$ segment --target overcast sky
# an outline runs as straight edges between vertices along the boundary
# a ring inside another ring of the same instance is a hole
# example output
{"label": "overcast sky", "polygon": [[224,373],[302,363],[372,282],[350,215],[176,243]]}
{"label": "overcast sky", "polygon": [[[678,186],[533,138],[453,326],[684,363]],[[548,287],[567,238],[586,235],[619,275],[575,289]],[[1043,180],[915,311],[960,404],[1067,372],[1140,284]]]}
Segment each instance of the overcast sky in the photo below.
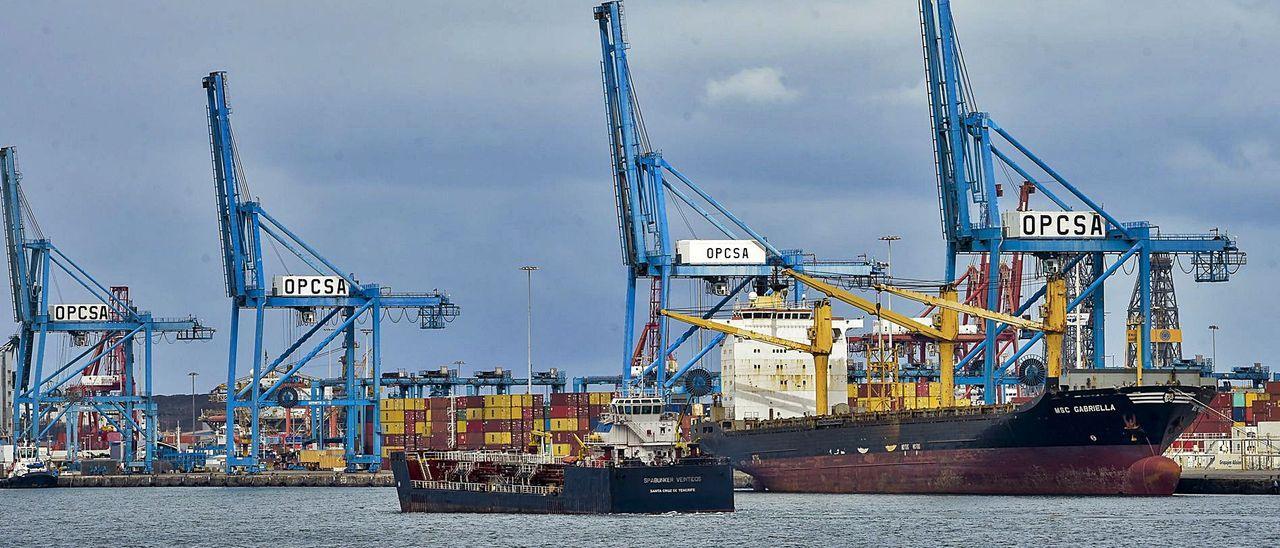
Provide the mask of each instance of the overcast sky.
{"label": "overcast sky", "polygon": [[[221,331],[213,342],[159,347],[154,374],[160,394],[189,390],[187,371],[198,371],[201,391],[225,379],[229,302],[223,292],[201,77],[225,69],[239,146],[252,191],[268,210],[360,279],[404,290],[445,289],[464,311],[445,332],[393,326],[384,334],[385,368],[413,370],[463,360],[468,370],[499,365],[523,369],[525,345],[524,263],[543,267],[535,276],[535,360],[538,367],[561,366],[573,375],[615,373],[620,351],[623,284],[598,67],[600,48],[591,2],[519,3],[219,3],[216,10],[197,3],[122,4],[45,2],[7,6],[0,27],[6,70],[0,81],[0,143],[16,146],[29,202],[49,238],[106,284],[128,284],[138,305],[164,316],[193,313]],[[1209,323],[1219,324],[1219,362],[1269,362],[1277,299],[1280,186],[1280,80],[1273,57],[1280,48],[1280,7],[1270,2],[959,2],[954,10],[978,104],[1122,220],[1149,220],[1169,232],[1201,232],[1217,226],[1237,235],[1251,262],[1230,284],[1196,284],[1186,274],[1177,276],[1187,354],[1209,353]],[[653,143],[673,163],[781,247],[802,247],[829,258],[884,254],[879,235],[897,233],[894,272],[915,278],[941,278],[943,259],[916,9],[914,2],[634,2],[626,6],[632,68]],[[1123,312],[1133,280],[1127,276],[1110,284],[1111,353],[1123,354]],[[81,300],[62,282],[64,300]]]}

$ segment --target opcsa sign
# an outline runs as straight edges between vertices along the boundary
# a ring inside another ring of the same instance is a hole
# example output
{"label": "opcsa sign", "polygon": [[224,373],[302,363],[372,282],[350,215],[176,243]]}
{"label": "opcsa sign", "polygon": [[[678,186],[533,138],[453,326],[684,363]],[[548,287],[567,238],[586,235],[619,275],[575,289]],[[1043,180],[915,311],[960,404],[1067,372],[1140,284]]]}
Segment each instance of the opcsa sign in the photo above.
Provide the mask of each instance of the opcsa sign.
{"label": "opcsa sign", "polygon": [[88,321],[109,321],[110,308],[105,304],[49,304],[49,319],[53,321],[83,322]]}
{"label": "opcsa sign", "polygon": [[345,279],[339,276],[286,275],[275,277],[274,294],[278,296],[295,297],[345,297],[350,295],[350,288]]}
{"label": "opcsa sign", "polygon": [[750,264],[765,264],[766,256],[764,248],[757,242],[753,240],[679,240],[677,244],[677,260],[680,264],[699,265]]}
{"label": "opcsa sign", "polygon": [[1071,211],[1018,211],[1006,216],[1006,237],[1011,238],[1074,239],[1087,239],[1104,238],[1106,234],[1106,223],[1103,217],[1096,212],[1090,211],[1079,212]]}

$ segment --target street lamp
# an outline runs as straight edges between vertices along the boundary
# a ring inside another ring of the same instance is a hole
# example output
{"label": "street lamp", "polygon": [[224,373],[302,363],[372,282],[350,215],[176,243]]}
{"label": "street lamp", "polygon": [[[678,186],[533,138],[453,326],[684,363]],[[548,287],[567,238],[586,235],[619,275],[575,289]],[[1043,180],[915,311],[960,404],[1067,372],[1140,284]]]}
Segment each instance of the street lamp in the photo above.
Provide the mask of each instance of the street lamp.
{"label": "street lamp", "polygon": [[[899,235],[884,235],[878,239],[887,243],[887,251],[886,276],[892,284],[892,243],[901,239]],[[892,354],[893,348],[893,328],[890,327],[888,333],[888,343]],[[886,296],[886,307],[892,310],[892,292]]]}
{"label": "street lamp", "polygon": [[1216,357],[1216,333],[1220,328],[1217,324],[1212,324],[1208,326],[1211,334],[1211,357],[1215,371],[1217,366]]}
{"label": "street lamp", "polygon": [[531,329],[532,321],[532,281],[531,283],[532,272],[539,270],[539,267],[532,265],[520,266],[520,270],[525,271],[527,276],[527,360],[528,368],[527,389],[529,394],[533,394],[532,383],[533,378],[532,357],[532,333]]}
{"label": "street lamp", "polygon": [[188,373],[191,379],[192,387],[191,391],[192,401],[192,415],[191,430],[193,434],[193,440],[194,438],[194,433],[197,429],[196,418],[196,391],[195,384],[198,373],[193,371]]}

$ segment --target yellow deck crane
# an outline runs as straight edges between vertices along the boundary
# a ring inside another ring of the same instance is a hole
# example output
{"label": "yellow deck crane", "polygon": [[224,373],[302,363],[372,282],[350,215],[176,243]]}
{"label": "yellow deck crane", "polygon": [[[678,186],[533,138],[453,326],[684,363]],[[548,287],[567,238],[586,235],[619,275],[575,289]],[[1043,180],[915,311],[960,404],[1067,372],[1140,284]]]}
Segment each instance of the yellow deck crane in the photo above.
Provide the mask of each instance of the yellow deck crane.
{"label": "yellow deck crane", "polygon": [[[940,382],[942,386],[942,407],[955,406],[954,392],[955,344],[958,337],[958,312],[1003,323],[1023,329],[1045,332],[1047,372],[1050,379],[1056,379],[1062,372],[1062,339],[1065,328],[1066,302],[1065,278],[1058,276],[1049,277],[1043,323],[957,302],[955,287],[945,286],[938,297],[887,285],[876,285],[874,289],[940,308],[933,325],[925,325],[908,316],[882,308],[879,304],[814,277],[786,268],[781,272],[828,296],[937,342],[939,353]],[[826,391],[829,358],[833,341],[830,301],[825,299],[815,304],[814,323],[809,332],[810,340],[808,344],[772,336],[697,317],[664,310],[663,315],[703,328],[812,354],[815,362],[815,407],[819,415],[830,413]]]}
{"label": "yellow deck crane", "polygon": [[660,311],[663,315],[695,326],[743,338],[762,342],[811,354],[814,360],[815,390],[815,409],[819,415],[829,414],[830,410],[827,391],[829,358],[834,342],[834,335],[831,324],[832,313],[830,301],[824,299],[814,304],[813,325],[808,329],[809,343],[804,343],[752,331],[695,316],[691,316],[667,310]]}

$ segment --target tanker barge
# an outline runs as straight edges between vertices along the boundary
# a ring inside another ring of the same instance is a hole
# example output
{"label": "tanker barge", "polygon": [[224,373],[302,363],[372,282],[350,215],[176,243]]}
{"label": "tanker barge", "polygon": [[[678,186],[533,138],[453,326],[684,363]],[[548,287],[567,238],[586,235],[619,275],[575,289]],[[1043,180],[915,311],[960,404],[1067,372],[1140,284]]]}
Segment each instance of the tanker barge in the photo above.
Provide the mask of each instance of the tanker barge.
{"label": "tanker barge", "polygon": [[755,477],[757,488],[776,492],[1049,495],[1171,495],[1178,484],[1182,467],[1162,454],[1214,396],[1214,387],[1146,386],[1081,390],[1051,389],[1022,404],[820,416],[764,421],[705,421],[695,424],[696,437],[705,452],[729,458],[735,467]]}
{"label": "tanker barge", "polygon": [[726,459],[701,455],[696,445],[681,442],[677,415],[664,411],[661,399],[649,397],[615,398],[595,431],[582,444],[580,454],[557,458],[546,442],[538,453],[486,451],[400,451],[390,457],[402,512],[526,513],[561,514],[702,512],[733,512],[732,467]]}

